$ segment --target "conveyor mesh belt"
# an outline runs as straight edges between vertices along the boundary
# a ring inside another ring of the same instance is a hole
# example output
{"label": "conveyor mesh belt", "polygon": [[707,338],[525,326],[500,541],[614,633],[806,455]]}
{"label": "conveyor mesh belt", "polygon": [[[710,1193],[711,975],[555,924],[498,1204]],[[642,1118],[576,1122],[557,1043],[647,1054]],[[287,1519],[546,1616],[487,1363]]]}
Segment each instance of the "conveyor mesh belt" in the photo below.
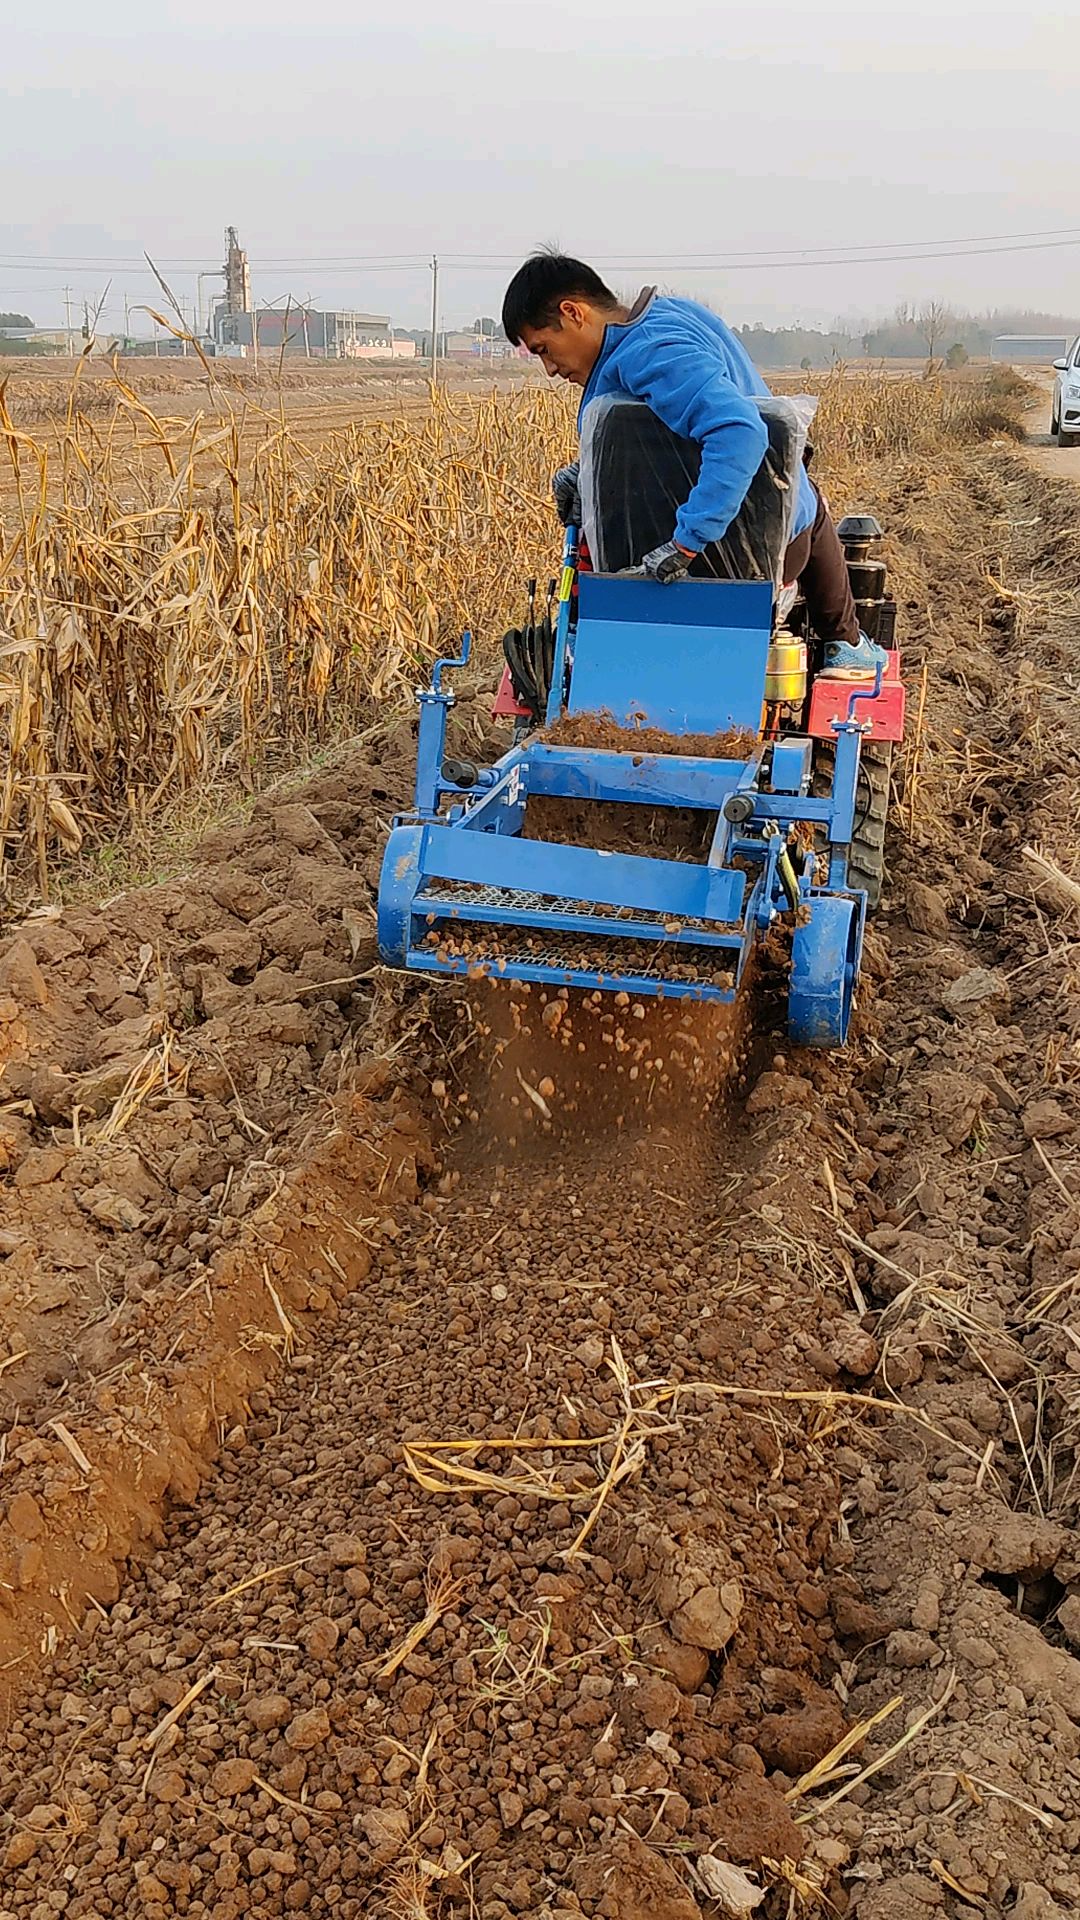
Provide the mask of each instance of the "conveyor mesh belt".
{"label": "conveyor mesh belt", "polygon": [[658,981],[667,981],[728,989],[733,988],[738,956],[736,949],[679,944],[661,938],[658,942],[631,936],[608,941],[592,932],[554,929],[530,930],[515,926],[459,921],[429,931],[424,944],[442,959],[451,959],[470,968],[481,968],[495,976],[516,966],[542,967],[556,972],[575,971]]}
{"label": "conveyor mesh belt", "polygon": [[512,911],[518,910],[609,918],[613,921],[633,920],[654,926],[661,932],[670,924],[684,930],[710,933],[734,931],[733,924],[626,905],[614,906],[584,900],[478,883],[434,879],[428,881],[415,898],[416,911],[423,912],[424,901],[461,902],[464,906],[479,905]]}

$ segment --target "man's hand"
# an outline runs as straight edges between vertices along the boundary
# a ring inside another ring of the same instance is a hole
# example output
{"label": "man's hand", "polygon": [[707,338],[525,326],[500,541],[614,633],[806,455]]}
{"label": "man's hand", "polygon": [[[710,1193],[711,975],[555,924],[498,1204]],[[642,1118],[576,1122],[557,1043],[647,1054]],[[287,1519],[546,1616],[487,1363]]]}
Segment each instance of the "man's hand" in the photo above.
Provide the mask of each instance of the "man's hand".
{"label": "man's hand", "polygon": [[552,479],[552,489],[559,518],[564,527],[570,525],[581,526],[581,506],[579,488],[579,462],[574,462],[557,470]]}
{"label": "man's hand", "polygon": [[662,584],[669,584],[687,576],[690,563],[696,556],[671,540],[651,551],[643,557],[640,570],[643,576]]}

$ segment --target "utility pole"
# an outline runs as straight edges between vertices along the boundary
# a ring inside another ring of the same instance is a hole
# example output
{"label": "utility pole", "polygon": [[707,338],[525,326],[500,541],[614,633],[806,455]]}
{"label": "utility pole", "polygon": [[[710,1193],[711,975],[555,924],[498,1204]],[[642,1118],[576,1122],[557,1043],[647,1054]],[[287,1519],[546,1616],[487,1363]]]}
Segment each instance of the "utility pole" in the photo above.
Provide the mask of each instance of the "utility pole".
{"label": "utility pole", "polygon": [[68,356],[72,355],[74,350],[73,343],[71,319],[71,297],[72,289],[66,285],[63,289],[65,308],[65,324]]}
{"label": "utility pole", "polygon": [[124,295],[125,339],[125,345],[130,335],[130,307],[127,295]]}
{"label": "utility pole", "polygon": [[437,383],[438,377],[438,294],[439,264],[437,255],[433,255],[431,263],[432,279],[431,328],[431,377],[433,385]]}

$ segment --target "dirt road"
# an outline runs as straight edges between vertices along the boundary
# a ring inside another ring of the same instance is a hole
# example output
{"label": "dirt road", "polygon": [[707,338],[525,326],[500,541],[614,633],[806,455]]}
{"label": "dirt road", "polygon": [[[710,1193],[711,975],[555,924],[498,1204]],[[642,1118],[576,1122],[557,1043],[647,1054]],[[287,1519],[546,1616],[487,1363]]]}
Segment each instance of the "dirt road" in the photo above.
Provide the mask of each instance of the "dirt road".
{"label": "dirt road", "polygon": [[[984,1915],[1057,1920],[1080,1909],[1080,1394],[1074,1300],[1080,1261],[1074,876],[1040,866],[1036,848],[1069,865],[1080,763],[1073,634],[1080,573],[1073,494],[1003,448],[882,473],[876,500],[898,565],[912,718],[885,908],[872,941],[856,1040],[837,1060],[791,1054],[762,975],[741,1074],[712,1074],[732,1037],[660,1008],[549,1010],[523,995],[501,1065],[483,1027],[492,1001],[434,1003],[371,976],[370,904],[382,827],[409,778],[408,735],[373,741],[337,772],[206,844],[192,882],[32,922],[0,949],[0,1009],[16,1097],[3,1114],[13,1205],[4,1228],[7,1433],[0,1456],[0,1669],[11,1691],[0,1765],[3,1916],[468,1915],[684,1920],[715,1913],[725,1865],[767,1886],[759,1920],[830,1908],[865,1920]],[[709,1103],[675,1059],[703,1062]],[[534,1100],[543,1066],[551,1134]]]}
{"label": "dirt road", "polygon": [[1053,479],[1080,484],[1080,449],[1060,449],[1049,431],[1053,382],[1053,375],[1036,375],[1033,382],[1043,390],[1044,396],[1025,410],[1025,420],[1028,436],[1025,452],[1032,469]]}

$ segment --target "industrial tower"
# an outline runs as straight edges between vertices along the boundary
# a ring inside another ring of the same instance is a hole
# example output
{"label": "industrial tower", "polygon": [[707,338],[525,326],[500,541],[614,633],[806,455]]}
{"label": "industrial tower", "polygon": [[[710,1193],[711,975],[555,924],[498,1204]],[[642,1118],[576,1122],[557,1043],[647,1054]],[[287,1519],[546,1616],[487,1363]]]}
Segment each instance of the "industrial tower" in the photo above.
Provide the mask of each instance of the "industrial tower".
{"label": "industrial tower", "polygon": [[225,231],[226,245],[226,260],[223,270],[225,281],[224,313],[228,317],[252,311],[250,277],[247,253],[239,245],[236,227],[228,226]]}

